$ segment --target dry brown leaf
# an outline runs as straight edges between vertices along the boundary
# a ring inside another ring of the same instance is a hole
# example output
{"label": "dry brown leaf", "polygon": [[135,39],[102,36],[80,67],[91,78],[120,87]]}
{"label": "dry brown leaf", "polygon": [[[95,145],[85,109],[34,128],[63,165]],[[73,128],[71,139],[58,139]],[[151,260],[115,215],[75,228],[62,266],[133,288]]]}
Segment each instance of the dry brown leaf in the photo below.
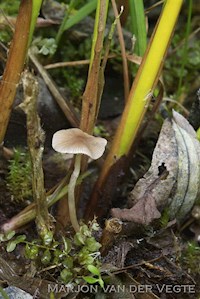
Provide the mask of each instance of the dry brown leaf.
{"label": "dry brown leaf", "polygon": [[111,213],[113,217],[117,217],[123,220],[144,224],[150,224],[154,219],[159,218],[163,209],[167,207],[169,212],[170,219],[176,218],[179,222],[186,216],[193,206],[200,193],[200,144],[196,137],[196,133],[187,120],[181,115],[174,111],[172,120],[167,119],[164,123],[156,146],[153,154],[151,166],[147,173],[140,179],[131,193],[132,205],[132,209],[112,209]]}

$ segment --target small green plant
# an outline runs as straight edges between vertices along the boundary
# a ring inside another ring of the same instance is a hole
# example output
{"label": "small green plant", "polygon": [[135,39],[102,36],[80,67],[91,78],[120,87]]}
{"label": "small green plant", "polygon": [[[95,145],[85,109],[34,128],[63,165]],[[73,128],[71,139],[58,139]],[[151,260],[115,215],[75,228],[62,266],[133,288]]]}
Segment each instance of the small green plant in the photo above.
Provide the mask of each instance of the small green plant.
{"label": "small green plant", "polygon": [[94,233],[99,230],[99,226],[95,219],[87,225],[83,224],[80,227],[80,231],[75,234],[73,239],[62,236],[61,240],[58,241],[54,239],[49,246],[44,246],[42,240],[36,239],[30,242],[27,239],[25,235],[19,235],[15,237],[15,232],[11,232],[5,235],[0,234],[0,242],[7,242],[6,247],[7,252],[11,252],[15,250],[16,246],[20,243],[25,245],[25,254],[26,258],[34,262],[37,268],[43,272],[43,271],[51,269],[57,273],[58,281],[65,283],[70,283],[77,284],[84,280],[89,283],[98,283],[102,288],[103,282],[100,272],[100,268],[101,264],[99,259],[100,255],[99,248],[100,250],[101,244],[94,238]]}
{"label": "small green plant", "polygon": [[103,289],[104,285],[104,281],[102,279],[101,274],[98,268],[92,265],[88,265],[88,269],[91,274],[90,276],[83,276],[83,278],[87,283],[92,284],[99,283],[99,284]]}
{"label": "small green plant", "polygon": [[200,265],[200,248],[197,243],[193,242],[188,242],[188,244],[186,248],[183,252],[181,258],[183,266],[184,264],[189,270],[189,271],[193,273],[194,274],[199,274],[200,268],[200,266],[196,266],[199,265]]}
{"label": "small green plant", "polygon": [[58,45],[60,41],[62,34],[67,30],[73,26],[78,23],[87,16],[95,10],[96,6],[97,0],[92,0],[82,6],[80,9],[76,10],[75,11],[75,7],[78,2],[71,0],[69,4],[68,8],[66,11],[65,16],[59,29],[56,38],[56,44]]}
{"label": "small green plant", "polygon": [[8,295],[7,294],[1,286],[0,288],[0,295],[1,295],[3,299],[9,299]]}
{"label": "small green plant", "polygon": [[1,1],[0,5],[0,9],[7,15],[11,16],[12,15],[17,15],[19,7],[20,1],[18,0],[7,0],[5,1]]}
{"label": "small green plant", "polygon": [[36,47],[37,48],[37,52],[45,56],[49,55],[53,55],[55,52],[57,48],[57,46],[54,38],[46,38],[38,37],[33,41],[32,45]]}
{"label": "small green plant", "polygon": [[94,134],[95,136],[99,136],[105,138],[111,137],[110,136],[107,130],[104,125],[98,124],[100,125],[96,125],[94,128]]}
{"label": "small green plant", "polygon": [[169,214],[169,209],[167,208],[165,208],[162,213],[162,215],[160,219],[159,220],[161,227],[161,228],[165,228],[167,225],[170,219]]}
{"label": "small green plant", "polygon": [[177,82],[182,75],[182,82],[184,83],[181,87],[181,92],[188,93],[191,88],[191,85],[195,77],[198,78],[198,72],[200,65],[200,59],[199,55],[200,47],[200,40],[194,40],[194,42],[189,45],[187,57],[185,59],[184,70],[181,71],[180,65],[180,61],[182,61],[183,49],[180,45],[183,38],[183,36],[177,33],[174,37],[172,44],[174,48],[177,48],[176,52],[167,59],[165,64],[164,81],[168,91],[172,94],[175,94],[177,90],[177,85],[173,82]]}
{"label": "small green plant", "polygon": [[31,163],[30,158],[28,153],[23,151],[20,149],[15,149],[13,159],[10,160],[10,163],[8,167],[9,171],[7,177],[7,186],[11,194],[12,198],[12,200],[17,202],[22,201],[29,200],[32,196],[32,191],[31,170]]}

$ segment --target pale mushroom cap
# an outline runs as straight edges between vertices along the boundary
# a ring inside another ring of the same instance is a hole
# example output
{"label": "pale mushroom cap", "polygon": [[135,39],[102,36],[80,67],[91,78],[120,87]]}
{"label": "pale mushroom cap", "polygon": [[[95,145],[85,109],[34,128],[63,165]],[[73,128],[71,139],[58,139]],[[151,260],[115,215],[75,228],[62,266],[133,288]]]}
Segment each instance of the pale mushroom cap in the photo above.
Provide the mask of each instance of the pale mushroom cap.
{"label": "pale mushroom cap", "polygon": [[105,147],[107,143],[107,140],[103,138],[90,135],[77,128],[73,128],[71,129],[67,129],[58,131],[53,135],[52,144],[53,149],[58,152],[63,153],[80,154],[84,154],[95,160],[96,159],[100,158],[103,154],[105,150]]}

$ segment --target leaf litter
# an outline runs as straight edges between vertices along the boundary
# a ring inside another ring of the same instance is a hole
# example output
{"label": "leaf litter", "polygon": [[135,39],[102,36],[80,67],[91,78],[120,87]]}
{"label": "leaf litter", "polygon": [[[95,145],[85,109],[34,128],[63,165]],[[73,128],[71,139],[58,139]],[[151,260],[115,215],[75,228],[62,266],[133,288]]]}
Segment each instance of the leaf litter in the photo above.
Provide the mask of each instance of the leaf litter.
{"label": "leaf litter", "polygon": [[123,209],[115,208],[111,210],[111,215],[125,221],[129,221],[145,225],[149,225],[154,220],[160,218],[163,210],[167,208],[169,219],[176,219],[179,223],[188,215],[200,194],[200,143],[196,137],[196,133],[193,128],[185,118],[174,110],[172,119],[165,119],[153,154],[151,166],[143,178],[139,180],[130,194],[131,206],[129,209]]}

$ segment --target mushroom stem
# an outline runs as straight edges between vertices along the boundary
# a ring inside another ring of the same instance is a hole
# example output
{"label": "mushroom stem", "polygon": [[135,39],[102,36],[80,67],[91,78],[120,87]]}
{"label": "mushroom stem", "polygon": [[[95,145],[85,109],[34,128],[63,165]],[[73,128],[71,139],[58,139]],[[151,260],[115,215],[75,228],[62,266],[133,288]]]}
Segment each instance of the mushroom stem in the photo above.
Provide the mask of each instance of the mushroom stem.
{"label": "mushroom stem", "polygon": [[81,154],[76,154],[75,157],[74,170],[70,178],[69,184],[68,187],[68,202],[70,219],[73,227],[76,232],[80,231],[79,230],[79,226],[76,213],[76,206],[75,195],[75,191],[76,183],[80,173],[81,163]]}

